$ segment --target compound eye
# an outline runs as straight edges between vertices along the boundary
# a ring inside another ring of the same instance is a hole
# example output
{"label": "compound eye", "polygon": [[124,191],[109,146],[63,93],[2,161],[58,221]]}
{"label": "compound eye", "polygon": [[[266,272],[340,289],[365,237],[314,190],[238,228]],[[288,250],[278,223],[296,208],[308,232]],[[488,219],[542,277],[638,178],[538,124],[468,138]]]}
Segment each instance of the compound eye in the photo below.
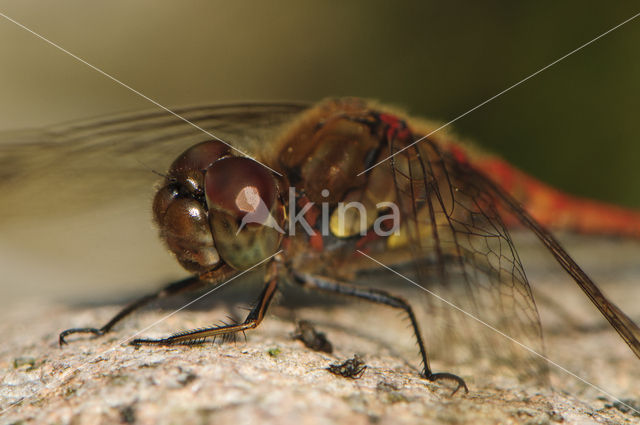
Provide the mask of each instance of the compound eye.
{"label": "compound eye", "polygon": [[232,267],[238,270],[244,270],[260,262],[277,251],[282,237],[282,226],[284,219],[284,208],[279,198],[278,187],[274,176],[264,167],[251,159],[238,157],[228,157],[215,162],[206,172],[204,185],[210,225],[218,252],[223,260]]}
{"label": "compound eye", "polygon": [[218,264],[220,258],[216,249],[207,219],[207,213],[203,205],[194,199],[178,198],[169,204],[165,214],[158,223],[160,227],[162,237],[183,267],[190,271],[199,273],[210,269]]}
{"label": "compound eye", "polygon": [[204,184],[203,177],[205,170],[209,168],[213,163],[221,158],[230,155],[230,148],[222,142],[213,140],[202,142],[191,147],[182,153],[172,164],[169,169],[168,177],[188,187],[193,192],[201,190]]}

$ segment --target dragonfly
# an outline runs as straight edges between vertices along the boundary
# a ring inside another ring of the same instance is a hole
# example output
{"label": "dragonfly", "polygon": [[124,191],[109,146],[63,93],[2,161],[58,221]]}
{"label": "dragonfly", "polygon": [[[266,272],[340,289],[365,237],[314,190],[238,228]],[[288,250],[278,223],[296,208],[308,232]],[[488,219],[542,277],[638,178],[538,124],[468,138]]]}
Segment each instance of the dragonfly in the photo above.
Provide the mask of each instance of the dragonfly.
{"label": "dragonfly", "polygon": [[[261,323],[275,294],[285,282],[312,290],[369,301],[399,310],[408,317],[418,347],[422,377],[430,381],[448,381],[468,392],[464,379],[453,373],[432,371],[427,342],[459,340],[469,346],[483,346],[495,359],[509,359],[533,375],[544,374],[545,364],[530,353],[505,344],[496,329],[539,353],[543,352],[541,324],[532,291],[510,231],[521,228],[534,234],[597,308],[636,355],[640,357],[640,328],[607,297],[561,246],[547,228],[564,228],[594,233],[640,236],[640,213],[564,195],[490,155],[480,154],[445,132],[433,132],[437,125],[358,98],[329,99],[314,105],[295,103],[256,103],[190,107],[173,110],[198,128],[163,112],[146,112],[72,123],[15,135],[19,143],[2,145],[0,168],[7,201],[0,212],[5,221],[17,220],[26,209],[45,215],[62,214],[81,208],[98,208],[110,200],[149,192],[156,185],[152,214],[164,244],[189,275],[129,304],[101,327],[71,328],[59,333],[60,346],[75,334],[105,335],[131,313],[156,300],[217,285],[259,264],[264,273],[264,287],[244,321],[182,331],[160,338],[136,338],[130,344],[163,346],[192,343],[254,329]],[[447,299],[492,329],[474,333],[450,307],[429,296],[416,306],[392,292],[398,285],[398,275]],[[426,327],[434,334],[425,339],[416,311],[443,318],[441,324]],[[75,203],[60,202],[72,192]],[[212,139],[203,129],[230,143]],[[343,208],[347,203],[358,206],[347,211]]]}

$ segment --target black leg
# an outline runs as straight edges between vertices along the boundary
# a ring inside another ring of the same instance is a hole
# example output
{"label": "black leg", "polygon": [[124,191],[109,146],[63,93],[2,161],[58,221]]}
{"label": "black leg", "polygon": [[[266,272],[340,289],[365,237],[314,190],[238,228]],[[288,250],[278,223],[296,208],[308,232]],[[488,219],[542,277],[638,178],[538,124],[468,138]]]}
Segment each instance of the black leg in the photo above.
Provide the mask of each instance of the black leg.
{"label": "black leg", "polygon": [[411,307],[404,299],[390,294],[384,291],[370,288],[363,288],[333,280],[328,278],[320,277],[304,274],[298,274],[294,272],[294,277],[299,284],[309,288],[360,298],[373,302],[404,310],[410,319],[419,348],[422,359],[423,369],[422,376],[426,379],[433,382],[441,380],[447,380],[452,381],[458,385],[451,395],[453,395],[462,387],[468,394],[468,389],[464,380],[456,375],[449,373],[433,373],[429,366],[427,354],[415,315]]}
{"label": "black leg", "polygon": [[211,282],[204,280],[199,276],[193,276],[170,284],[154,294],[147,295],[135,301],[128,305],[115,315],[110,321],[100,328],[74,328],[68,329],[60,333],[59,338],[59,345],[67,344],[65,338],[71,334],[80,333],[89,333],[95,336],[100,336],[110,331],[117,323],[136,310],[146,305],[152,301],[174,295],[186,291],[194,290],[202,286],[211,284]]}
{"label": "black leg", "polygon": [[167,345],[198,342],[208,337],[212,337],[228,335],[255,328],[260,324],[266,312],[270,302],[277,289],[277,276],[273,272],[268,279],[266,284],[255,305],[249,313],[243,323],[218,326],[214,326],[181,332],[164,338],[154,339],[135,339],[130,342],[131,345]]}

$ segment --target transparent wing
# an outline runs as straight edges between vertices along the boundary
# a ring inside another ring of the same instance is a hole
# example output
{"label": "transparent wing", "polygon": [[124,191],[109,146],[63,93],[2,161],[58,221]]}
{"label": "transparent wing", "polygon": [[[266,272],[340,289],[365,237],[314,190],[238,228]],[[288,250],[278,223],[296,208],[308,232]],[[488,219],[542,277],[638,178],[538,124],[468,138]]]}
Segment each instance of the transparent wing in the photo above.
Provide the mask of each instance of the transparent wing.
{"label": "transparent wing", "polygon": [[551,253],[558,263],[584,293],[624,341],[635,355],[640,359],[640,327],[632,320],[624,312],[605,296],[600,289],[564,249],[548,230],[538,223],[504,190],[483,174],[478,174],[478,180],[481,185],[498,200],[502,208],[515,216],[517,220],[530,230]]}
{"label": "transparent wing", "polygon": [[[541,381],[546,381],[547,367],[544,361],[529,350],[543,355],[543,342],[539,316],[524,269],[502,217],[494,194],[484,186],[484,182],[473,169],[463,166],[451,155],[442,151],[437,143],[426,141],[400,153],[391,160],[389,166],[395,185],[396,198],[403,218],[401,233],[396,242],[396,248],[411,251],[413,260],[413,268],[406,271],[414,281],[425,289],[421,309],[425,315],[423,331],[429,350],[438,361],[452,362],[454,369],[468,365],[475,370],[474,375],[478,376],[478,367],[485,366],[486,377],[499,375],[497,368],[504,367],[519,378],[526,377]],[[391,144],[391,154],[402,147]]]}
{"label": "transparent wing", "polygon": [[[150,201],[153,183],[159,180],[157,173],[164,173],[176,156],[188,147],[211,137],[192,125],[164,111],[152,111],[70,123],[42,130],[0,134],[0,188],[3,198],[0,208],[0,222],[6,223],[12,220],[69,213],[100,206],[103,202],[111,202],[127,197]],[[258,154],[265,141],[273,140],[278,128],[307,107],[303,104],[271,103],[187,107],[173,110],[179,115],[251,156]]]}
{"label": "transparent wing", "polygon": [[[507,193],[467,162],[434,142],[427,140],[424,144],[407,149],[393,158],[390,166],[395,184],[396,194],[404,219],[404,242],[413,255],[417,282],[431,286],[433,292],[452,303],[456,308],[432,296],[426,297],[425,302],[432,324],[427,326],[427,340],[443,341],[444,357],[451,359],[466,352],[466,361],[474,361],[483,350],[493,362],[491,368],[505,364],[519,375],[540,378],[547,374],[539,315],[525,271],[505,223],[519,222],[536,236],[600,311],[636,355],[640,356],[640,328],[608,299],[547,231],[541,226]],[[391,145],[391,154],[400,147]],[[455,343],[456,350],[449,349]]]}

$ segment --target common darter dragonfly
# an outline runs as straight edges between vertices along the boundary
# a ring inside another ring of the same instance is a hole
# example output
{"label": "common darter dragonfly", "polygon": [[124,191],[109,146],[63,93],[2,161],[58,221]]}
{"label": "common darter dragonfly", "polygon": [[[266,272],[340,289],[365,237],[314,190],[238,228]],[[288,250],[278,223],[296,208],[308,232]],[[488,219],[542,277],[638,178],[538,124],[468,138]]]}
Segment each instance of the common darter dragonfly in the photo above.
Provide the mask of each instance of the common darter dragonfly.
{"label": "common darter dragonfly", "polygon": [[[640,235],[640,215],[617,208],[568,197],[540,183],[498,159],[470,150],[447,133],[437,132],[413,144],[436,128],[435,124],[408,118],[375,103],[350,98],[324,101],[316,105],[296,104],[241,104],[175,109],[180,116],[231,143],[232,148],[173,116],[160,112],[140,113],[61,126],[27,136],[27,143],[2,146],[3,187],[9,189],[7,205],[60,203],[58,192],[86,194],[83,202],[94,207],[108,199],[145,188],[150,190],[157,173],[163,177],[153,202],[153,215],[164,243],[190,275],[128,305],[101,327],[71,328],[59,334],[61,346],[74,334],[104,335],[129,314],[152,301],[220,283],[264,261],[264,288],[244,321],[180,332],[161,338],[137,338],[131,344],[171,345],[197,342],[258,327],[274,295],[284,281],[314,290],[367,300],[403,311],[410,320],[422,363],[422,377],[432,381],[446,380],[467,391],[465,381],[452,372],[433,372],[429,362],[429,348],[414,312],[426,310],[428,317],[442,317],[442,326],[427,324],[428,342],[461,340],[465,345],[487,347],[490,358],[506,359],[531,375],[545,374],[545,363],[525,350],[504,343],[504,337],[491,330],[473,332],[466,330],[466,318],[433,296],[409,302],[393,293],[393,286],[371,276],[392,268],[409,281],[428,289],[490,327],[512,337],[538,353],[543,353],[540,320],[529,282],[509,229],[525,229],[535,234],[639,358],[640,328],[606,297],[545,228],[559,227],[597,233]],[[79,164],[86,160],[90,183],[100,183],[98,196],[85,180],[70,179],[59,159]],[[33,175],[49,167],[62,172],[50,174],[45,188]],[[131,173],[121,165],[123,156],[140,159],[130,164]],[[364,280],[378,280],[382,287],[359,285]],[[21,212],[3,207],[6,219]],[[41,138],[52,140],[43,155]],[[348,202],[358,207],[343,209]]]}

